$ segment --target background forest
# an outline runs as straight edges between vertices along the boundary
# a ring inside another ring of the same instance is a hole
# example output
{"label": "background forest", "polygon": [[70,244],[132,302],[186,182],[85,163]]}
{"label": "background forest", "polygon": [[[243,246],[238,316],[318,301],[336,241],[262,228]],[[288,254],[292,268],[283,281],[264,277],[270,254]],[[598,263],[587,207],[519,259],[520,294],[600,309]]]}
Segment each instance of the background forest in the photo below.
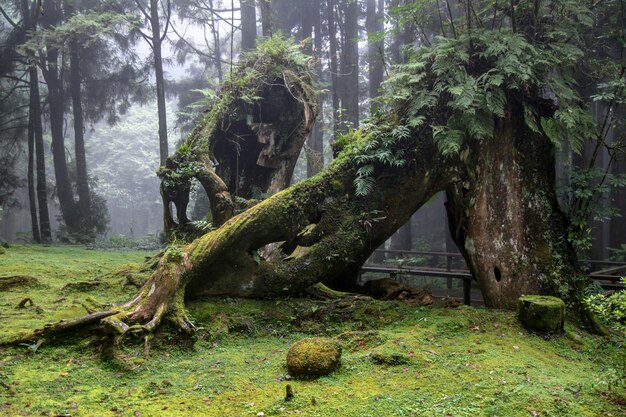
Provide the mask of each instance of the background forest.
{"label": "background forest", "polygon": [[[396,0],[202,1],[175,0],[97,1],[3,1],[1,5],[0,126],[2,181],[0,195],[0,229],[5,240],[87,242],[103,245],[157,246],[162,225],[162,210],[158,192],[157,168],[190,131],[198,117],[216,99],[217,89],[243,50],[255,48],[255,39],[278,32],[295,38],[304,53],[310,55],[318,87],[320,114],[294,174],[294,182],[316,173],[333,158],[330,146],[340,134],[358,126],[383,104],[375,100],[396,65],[405,63],[416,47],[431,47],[439,37],[461,37],[464,30],[502,28],[519,5],[491,5],[493,10],[502,9],[496,16],[487,5],[451,1],[423,2]],[[624,134],[623,92],[624,86],[623,3],[614,0],[589,4],[581,1],[551,4],[555,14],[565,8],[571,19],[558,27],[579,49],[571,49],[572,58],[580,60],[579,72],[568,78],[599,125],[599,133],[583,138],[570,137],[558,146],[557,171],[562,207],[575,219],[576,229],[571,237],[585,256],[602,259],[623,257],[626,220],[618,214],[626,207],[626,194],[621,186],[626,165],[620,156]],[[386,244],[393,249],[455,250],[441,209],[445,198],[441,193],[426,206]],[[200,192],[189,210],[195,221],[205,216],[208,202]],[[550,9],[537,16],[550,26]]]}

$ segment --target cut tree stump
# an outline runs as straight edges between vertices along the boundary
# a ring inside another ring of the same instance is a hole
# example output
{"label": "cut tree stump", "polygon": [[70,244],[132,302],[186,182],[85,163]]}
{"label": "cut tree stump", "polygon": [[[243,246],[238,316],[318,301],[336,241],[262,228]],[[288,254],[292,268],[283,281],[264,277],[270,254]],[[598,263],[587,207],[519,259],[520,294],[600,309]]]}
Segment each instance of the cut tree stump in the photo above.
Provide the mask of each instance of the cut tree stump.
{"label": "cut tree stump", "polygon": [[564,327],[565,309],[565,303],[559,298],[551,296],[530,295],[526,295],[519,298],[518,303],[518,317],[521,323],[528,328],[540,332],[552,334],[562,332]]}

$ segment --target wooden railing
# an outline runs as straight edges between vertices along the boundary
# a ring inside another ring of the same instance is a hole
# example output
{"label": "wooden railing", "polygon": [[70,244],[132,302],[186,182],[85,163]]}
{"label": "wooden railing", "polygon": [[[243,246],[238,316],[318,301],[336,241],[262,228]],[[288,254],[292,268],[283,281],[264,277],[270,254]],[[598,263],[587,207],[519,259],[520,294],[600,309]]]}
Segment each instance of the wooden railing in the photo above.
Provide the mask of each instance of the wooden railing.
{"label": "wooden railing", "polygon": [[[467,305],[471,305],[471,291],[473,278],[466,266],[461,253],[451,252],[394,250],[386,250],[378,249],[373,253],[397,255],[394,259],[402,260],[410,257],[421,256],[436,258],[445,257],[445,269],[432,267],[413,265],[402,265],[367,263],[362,266],[361,273],[371,272],[389,274],[392,279],[399,275],[411,275],[429,277],[447,278],[447,289],[452,288],[453,279],[462,279],[463,289],[463,302]],[[617,290],[625,288],[620,282],[620,276],[626,276],[626,262],[603,261],[597,260],[585,260],[580,262],[592,267],[607,267],[590,272],[590,277],[601,285],[605,290]],[[455,260],[457,265],[462,264],[462,268],[453,268]]]}

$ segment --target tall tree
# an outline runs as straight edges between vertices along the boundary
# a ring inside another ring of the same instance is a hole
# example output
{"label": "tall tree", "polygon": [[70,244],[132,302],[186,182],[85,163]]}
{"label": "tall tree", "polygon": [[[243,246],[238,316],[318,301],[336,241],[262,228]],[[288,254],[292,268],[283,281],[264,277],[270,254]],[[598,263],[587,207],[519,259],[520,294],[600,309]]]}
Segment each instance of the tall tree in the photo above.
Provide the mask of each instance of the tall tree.
{"label": "tall tree", "polygon": [[329,67],[331,79],[331,96],[333,120],[333,140],[335,140],[341,131],[339,88],[338,59],[338,49],[336,17],[336,7],[335,0],[327,0],[326,14],[328,27],[329,41]]}
{"label": "tall tree", "polygon": [[[324,134],[324,118],[320,117],[315,123],[312,134],[308,141],[308,147],[312,155],[307,159],[307,176],[312,176],[320,172],[324,165],[324,154],[323,150]],[[316,81],[319,86],[323,83],[322,52],[323,45],[322,10],[321,0],[313,0],[311,8],[312,23],[314,27],[313,54],[315,61],[315,65]],[[323,115],[324,97],[321,93],[318,97],[318,113]]]}
{"label": "tall tree", "polygon": [[[380,95],[380,90],[384,75],[384,40],[383,36],[384,32],[384,0],[367,0],[366,28],[368,36],[368,52],[369,86],[369,96],[371,100]],[[370,103],[370,111],[374,112],[377,106],[372,100]]]}
{"label": "tall tree", "polygon": [[242,31],[241,48],[243,51],[255,49],[255,46],[257,33],[256,18],[256,9],[255,0],[240,0],[241,7],[240,11],[241,15],[241,33]]}
{"label": "tall tree", "polygon": [[[171,0],[135,0],[135,3],[143,16],[146,24],[150,26],[150,32],[147,33],[141,30],[139,32],[148,44],[153,52],[153,60],[155,77],[157,101],[157,110],[159,118],[158,134],[159,138],[159,152],[161,165],[164,165],[169,152],[168,143],[165,91],[165,79],[163,65],[162,48],[162,44],[167,35],[171,20]],[[164,19],[164,24],[160,21]]]}
{"label": "tall tree", "polygon": [[359,124],[359,57],[358,48],[359,28],[358,24],[360,7],[358,1],[346,1],[342,5],[344,16],[344,26],[343,41],[341,59],[341,66],[342,72],[340,76],[340,81],[342,85],[341,92],[341,99],[343,128],[344,132],[347,128],[358,128]]}

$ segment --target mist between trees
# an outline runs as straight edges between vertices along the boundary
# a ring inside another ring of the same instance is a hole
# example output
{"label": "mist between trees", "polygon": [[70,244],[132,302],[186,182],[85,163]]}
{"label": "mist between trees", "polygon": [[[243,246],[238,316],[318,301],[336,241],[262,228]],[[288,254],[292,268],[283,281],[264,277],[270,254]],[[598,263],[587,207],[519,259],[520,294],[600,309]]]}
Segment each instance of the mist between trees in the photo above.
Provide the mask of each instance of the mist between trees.
{"label": "mist between trees", "polygon": [[[551,31],[567,33],[566,43],[581,52],[579,72],[570,74],[583,109],[589,112],[600,127],[601,147],[597,135],[579,143],[571,137],[555,146],[557,183],[562,208],[574,218],[577,228],[571,238],[584,256],[602,259],[623,257],[626,219],[612,215],[625,212],[626,200],[620,177],[626,168],[620,154],[624,133],[623,90],[623,7],[619,1],[603,1],[589,8],[580,1],[561,9],[558,1],[535,2],[537,8],[495,6],[482,2],[378,0],[222,1],[218,0],[52,1],[10,1],[2,0],[0,78],[1,177],[0,194],[2,238],[9,241],[46,241],[93,242],[119,235],[157,243],[163,224],[157,169],[188,135],[199,117],[219,99],[218,86],[228,78],[241,54],[256,47],[257,40],[280,32],[299,44],[301,52],[308,56],[318,95],[316,122],[295,167],[292,183],[313,175],[333,159],[331,145],[340,135],[363,124],[370,115],[386,109],[385,100],[374,100],[384,91],[383,82],[396,72],[395,65],[409,65],[417,47],[431,48],[443,39],[459,39],[480,31],[535,29],[526,35],[534,42]],[[388,249],[439,250],[456,251],[444,212],[445,194],[439,193],[385,244]],[[197,182],[192,182],[189,216],[192,221],[203,220],[209,210],[208,201]],[[553,93],[548,85],[543,96],[547,101]],[[264,189],[249,197],[266,198]]]}

